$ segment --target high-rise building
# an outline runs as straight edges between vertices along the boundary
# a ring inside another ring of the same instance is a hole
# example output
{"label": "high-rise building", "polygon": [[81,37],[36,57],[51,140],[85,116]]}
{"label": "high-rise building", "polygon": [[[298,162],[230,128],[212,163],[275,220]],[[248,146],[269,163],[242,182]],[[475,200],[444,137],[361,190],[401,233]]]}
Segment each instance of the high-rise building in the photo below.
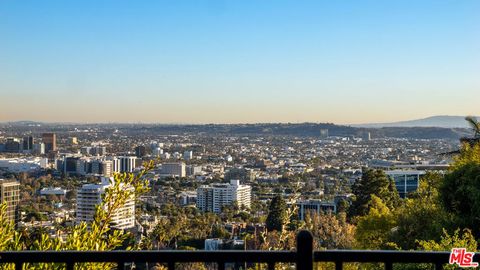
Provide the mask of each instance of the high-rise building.
{"label": "high-rise building", "polygon": [[162,164],[161,172],[160,174],[165,176],[182,177],[186,177],[186,166],[184,162],[179,162],[175,163],[166,163]]}
{"label": "high-rise building", "polygon": [[54,133],[43,133],[42,136],[42,140],[45,145],[45,150],[47,153],[51,151],[55,151],[57,150],[56,139],[56,134]]}
{"label": "high-rise building", "polygon": [[401,198],[405,198],[409,193],[416,191],[419,187],[420,177],[426,173],[425,171],[417,170],[387,170],[385,172],[387,176],[394,180],[398,192]]}
{"label": "high-rise building", "polygon": [[135,148],[135,153],[137,157],[141,158],[145,156],[146,154],[146,147],[144,146],[138,146],[136,147]]}
{"label": "high-rise building", "polygon": [[120,156],[122,157],[118,157],[119,161],[119,166],[118,171],[123,173],[124,172],[133,172],[135,168],[140,166],[141,164],[142,163],[138,161],[137,157],[133,156]]}
{"label": "high-rise building", "polygon": [[98,160],[94,160],[91,162],[92,170],[92,174],[96,174],[101,175],[105,177],[109,177],[113,176],[113,161],[111,160],[104,160],[96,159]]}
{"label": "high-rise building", "polygon": [[63,173],[66,175],[73,175],[77,174],[77,167],[79,159],[78,157],[66,157],[64,158],[63,167]]}
{"label": "high-rise building", "polygon": [[21,147],[20,140],[16,138],[7,138],[7,140],[5,144],[5,152],[14,153],[18,153],[20,150],[20,145]]}
{"label": "high-rise building", "polygon": [[0,203],[6,203],[7,208],[6,209],[6,217],[10,220],[14,222],[18,220],[18,210],[19,196],[20,192],[19,190],[20,184],[14,180],[10,180],[0,179]]}
{"label": "high-rise building", "polygon": [[207,212],[221,213],[222,207],[229,205],[235,202],[240,206],[244,206],[249,208],[251,203],[251,187],[247,185],[240,185],[240,180],[231,180],[229,184],[215,184],[207,186],[207,185],[200,186],[197,190],[197,200],[196,205],[198,209],[202,211]]}
{"label": "high-rise building", "polygon": [[193,157],[193,152],[191,151],[184,151],[183,156],[184,160],[191,160]]}
{"label": "high-rise building", "polygon": [[[86,184],[82,186],[82,188],[77,191],[77,196],[76,219],[77,223],[84,222],[88,223],[93,221],[95,212],[96,206],[102,202],[102,195],[110,185],[109,178],[102,178],[102,182],[99,184]],[[135,226],[135,197],[127,199],[124,205],[114,210],[115,213],[112,218],[112,227],[118,229],[128,229]]]}
{"label": "high-rise building", "polygon": [[31,136],[27,136],[29,137],[24,137],[23,140],[23,146],[22,150],[27,151],[29,151],[33,149],[33,137]]}
{"label": "high-rise building", "polygon": [[42,155],[45,154],[45,144],[43,143],[35,143],[33,146],[33,153],[38,155]]}

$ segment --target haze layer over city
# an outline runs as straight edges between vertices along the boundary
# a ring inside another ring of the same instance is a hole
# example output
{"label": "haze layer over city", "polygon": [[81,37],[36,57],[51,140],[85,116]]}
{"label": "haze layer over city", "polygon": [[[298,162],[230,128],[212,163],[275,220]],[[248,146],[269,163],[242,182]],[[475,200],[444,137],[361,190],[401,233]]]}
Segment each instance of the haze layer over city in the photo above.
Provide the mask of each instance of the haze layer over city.
{"label": "haze layer over city", "polygon": [[480,106],[480,36],[480,1],[466,1],[73,1],[44,1],[0,1],[0,269],[343,269],[435,269],[477,266],[480,236]]}

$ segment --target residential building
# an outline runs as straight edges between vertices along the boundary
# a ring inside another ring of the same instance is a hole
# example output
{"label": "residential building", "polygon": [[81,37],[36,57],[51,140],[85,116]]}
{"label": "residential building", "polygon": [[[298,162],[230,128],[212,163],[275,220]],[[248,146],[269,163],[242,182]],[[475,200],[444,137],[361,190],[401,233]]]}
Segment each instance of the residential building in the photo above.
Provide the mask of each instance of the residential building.
{"label": "residential building", "polygon": [[[77,191],[77,201],[76,214],[77,212],[76,221],[77,223],[84,222],[88,223],[93,221],[95,212],[96,206],[102,202],[102,194],[104,194],[106,189],[111,185],[109,178],[102,178],[102,182],[99,184],[87,184],[82,186],[82,188]],[[114,211],[115,213],[112,218],[112,227],[118,229],[129,229],[135,227],[135,198],[133,197],[127,200],[125,204]]]}
{"label": "residential building", "polygon": [[6,203],[6,216],[9,220],[14,222],[18,220],[18,212],[19,196],[20,192],[19,190],[20,184],[15,180],[10,180],[0,179],[0,203]]}
{"label": "residential building", "polygon": [[134,156],[120,156],[122,157],[118,157],[119,162],[118,165],[118,172],[133,172],[135,168],[139,167],[141,164],[141,160]]}
{"label": "residential building", "polygon": [[197,190],[197,200],[196,205],[198,209],[205,212],[209,212],[220,213],[223,207],[231,204],[235,201],[239,206],[243,206],[249,208],[251,203],[251,187],[247,185],[241,185],[239,180],[231,180],[229,184],[215,184],[207,186],[207,185],[200,186]]}
{"label": "residential building", "polygon": [[135,147],[135,154],[138,158],[142,158],[143,157],[147,154],[147,150],[145,146],[142,145],[140,146]]}
{"label": "residential building", "polygon": [[166,163],[162,164],[161,172],[160,174],[164,176],[182,177],[186,177],[186,166],[184,162],[178,162],[174,163]]}

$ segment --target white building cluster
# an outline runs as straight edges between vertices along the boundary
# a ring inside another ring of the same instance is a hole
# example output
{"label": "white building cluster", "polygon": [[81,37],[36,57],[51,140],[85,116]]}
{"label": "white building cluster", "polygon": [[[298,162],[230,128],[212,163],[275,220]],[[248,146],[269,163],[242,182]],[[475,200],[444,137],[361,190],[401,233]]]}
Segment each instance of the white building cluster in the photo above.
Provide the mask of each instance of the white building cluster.
{"label": "white building cluster", "polygon": [[0,159],[0,170],[14,173],[31,172],[44,168],[48,168],[48,159],[46,158],[34,157],[30,158],[26,157],[20,158],[4,158]]}

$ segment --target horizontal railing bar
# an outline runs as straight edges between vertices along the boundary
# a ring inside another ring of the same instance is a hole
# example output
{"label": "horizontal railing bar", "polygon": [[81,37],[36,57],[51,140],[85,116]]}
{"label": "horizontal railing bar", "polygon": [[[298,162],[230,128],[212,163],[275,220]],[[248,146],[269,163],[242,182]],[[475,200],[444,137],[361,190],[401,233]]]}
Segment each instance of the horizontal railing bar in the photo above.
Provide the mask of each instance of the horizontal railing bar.
{"label": "horizontal railing bar", "polygon": [[75,261],[76,263],[89,262],[110,262],[114,263],[118,261],[129,262],[154,262],[163,263],[176,262],[180,263],[185,262],[216,262],[221,261],[230,262],[250,262],[254,263],[283,262],[295,262],[297,258],[296,253],[291,251],[40,251],[8,251],[6,252],[0,252],[0,263],[8,263],[21,261],[26,263],[43,262],[59,263]]}
{"label": "horizontal railing bar", "polygon": [[[278,262],[295,263],[299,257],[297,253],[293,251],[175,251],[165,251],[160,251],[14,251],[0,252],[0,263],[13,263],[20,265],[23,263],[36,263],[40,262],[55,263],[66,263],[70,266],[74,263],[97,262],[146,262],[171,263],[200,262],[240,262],[263,263],[273,263]],[[318,262],[356,262],[419,263],[431,263],[440,268],[441,264],[448,263],[450,252],[406,251],[388,251],[382,250],[378,251],[366,250],[326,250],[313,252],[313,261]],[[480,253],[476,253],[474,257],[474,261],[480,261]]]}
{"label": "horizontal railing bar", "polygon": [[[313,257],[315,262],[333,262],[337,261],[348,262],[379,262],[402,263],[448,263],[450,252],[439,252],[417,251],[389,251],[381,250],[383,251],[360,250],[326,250],[324,251],[315,251]],[[480,257],[480,253],[476,253],[475,257]]]}

